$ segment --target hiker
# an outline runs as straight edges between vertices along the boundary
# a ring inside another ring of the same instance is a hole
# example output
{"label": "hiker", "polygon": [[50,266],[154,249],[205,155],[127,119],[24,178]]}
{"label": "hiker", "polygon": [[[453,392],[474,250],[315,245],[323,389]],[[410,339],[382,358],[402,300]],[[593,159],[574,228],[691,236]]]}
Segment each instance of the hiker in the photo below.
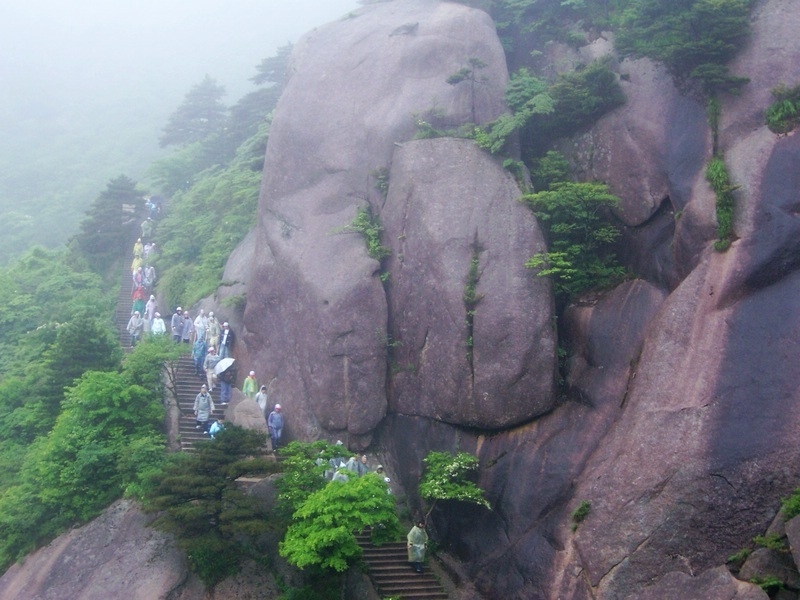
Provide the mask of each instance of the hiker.
{"label": "hiker", "polygon": [[150,264],[146,264],[143,277],[144,279],[144,284],[149,290],[154,286],[156,279],[156,275],[154,267]]}
{"label": "hiker", "polygon": [[379,464],[376,468],[375,472],[387,485],[388,493],[392,494],[391,485],[391,480],[386,474],[383,465]]}
{"label": "hiker", "polygon": [[138,311],[141,316],[145,311],[147,294],[143,287],[144,286],[137,286],[133,293],[133,297],[132,313]]}
{"label": "hiker", "polygon": [[221,404],[225,405],[229,403],[231,399],[233,384],[236,378],[236,371],[235,367],[231,366],[218,375],[218,378],[220,382],[221,390]]}
{"label": "hiker", "polygon": [[367,455],[362,455],[359,459],[359,455],[353,455],[348,461],[346,465],[345,465],[348,470],[354,473],[359,477],[361,477],[370,471],[367,465]]}
{"label": "hiker", "polygon": [[155,314],[151,328],[151,333],[154,335],[161,335],[166,334],[166,327],[164,322],[159,312],[155,312]]}
{"label": "hiker", "polygon": [[196,419],[196,429],[203,429],[206,434],[209,430],[209,420],[211,413],[216,409],[210,394],[208,394],[206,385],[204,384],[195,399],[193,409]]}
{"label": "hiker", "polygon": [[127,325],[127,330],[130,334],[131,338],[131,347],[135,347],[141,336],[144,325],[144,321],[139,311],[134,311],[134,313],[131,317]]}
{"label": "hiker", "polygon": [[330,480],[334,476],[338,469],[345,466],[345,462],[342,455],[343,443],[340,439],[336,441],[334,451],[335,453],[333,457],[328,460],[331,469],[325,470],[325,478]]}
{"label": "hiker", "polygon": [[280,404],[276,404],[273,411],[269,415],[267,422],[268,427],[272,444],[273,453],[277,451],[280,441],[284,424],[284,417],[282,413],[282,408]]}
{"label": "hiker", "polygon": [[206,332],[208,320],[205,315],[205,311],[201,308],[199,313],[197,317],[194,321],[195,340],[201,340],[206,343]]}
{"label": "hiker", "polygon": [[221,331],[219,323],[214,316],[213,311],[209,313],[206,328],[206,339],[209,346],[217,348],[219,345],[219,340]]}
{"label": "hiker", "polygon": [[141,266],[132,272],[132,280],[134,288],[140,286],[144,285],[144,275]]}
{"label": "hiker", "polygon": [[182,323],[181,341],[186,344],[190,344],[194,331],[194,327],[193,322],[190,316],[189,311],[184,311]]}
{"label": "hiker", "polygon": [[428,540],[428,536],[425,530],[425,522],[420,518],[417,523],[409,532],[407,536],[408,561],[414,568],[417,573],[423,573],[423,564],[425,557],[425,550]]}
{"label": "hiker", "polygon": [[268,415],[267,411],[268,399],[267,386],[262,385],[259,391],[256,395],[255,399],[258,404],[263,416],[266,422]]}
{"label": "hiker", "polygon": [[250,399],[255,400],[255,396],[257,392],[258,388],[258,383],[254,371],[250,371],[248,377],[245,378],[242,388],[242,392]]}
{"label": "hiker", "polygon": [[206,341],[202,338],[198,338],[193,345],[192,354],[193,361],[195,368],[195,374],[200,377],[205,377],[204,364],[206,357]]}
{"label": "hiker", "polygon": [[209,431],[211,439],[215,439],[215,436],[222,432],[225,428],[224,421],[224,415],[221,415],[211,426]]}
{"label": "hiker", "polygon": [[143,263],[143,259],[140,257],[134,257],[134,258],[131,264],[131,270],[132,274],[134,274],[142,267]]}
{"label": "hiker", "polygon": [[145,331],[151,331],[153,323],[157,309],[157,304],[156,299],[154,295],[150,295],[150,297],[145,306]]}
{"label": "hiker", "polygon": [[224,322],[222,326],[222,332],[221,330],[219,345],[220,349],[219,353],[222,358],[227,358],[232,356],[232,349],[234,342],[234,332],[231,330],[228,322]]}
{"label": "hiker", "polygon": [[209,392],[214,389],[214,368],[221,358],[216,353],[215,348],[212,346],[208,348],[203,364],[207,379]]}
{"label": "hiker", "polygon": [[138,238],[134,245],[133,249],[133,253],[134,257],[143,258],[144,248],[141,238]]}
{"label": "hiker", "polygon": [[152,218],[148,216],[141,224],[141,238],[145,240],[149,240],[152,236],[153,232],[153,223]]}
{"label": "hiker", "polygon": [[176,310],[171,319],[171,334],[173,339],[176,343],[180,342],[182,335],[182,309],[179,305]]}

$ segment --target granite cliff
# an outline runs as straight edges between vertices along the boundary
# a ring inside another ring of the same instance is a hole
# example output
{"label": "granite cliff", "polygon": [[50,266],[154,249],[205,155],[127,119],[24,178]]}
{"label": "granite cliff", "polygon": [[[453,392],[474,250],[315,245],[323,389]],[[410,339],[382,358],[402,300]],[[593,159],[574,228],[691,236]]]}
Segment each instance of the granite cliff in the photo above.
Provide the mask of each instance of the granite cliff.
{"label": "granite cliff", "polygon": [[[296,50],[296,72],[278,108],[269,147],[245,322],[248,359],[279,374],[280,392],[293,411],[293,433],[298,437],[346,437],[352,447],[363,447],[379,437],[407,489],[413,493],[423,456],[432,448],[475,451],[494,511],[454,510],[436,516],[438,534],[486,598],[634,598],[681,573],[691,578],[718,567],[770,524],[783,497],[797,485],[798,378],[798,247],[798,137],[772,135],[762,120],[772,86],[800,79],[800,46],[791,34],[800,17],[784,0],[760,2],[753,13],[753,34],[734,67],[753,79],[739,98],[724,98],[719,142],[736,184],[736,240],[726,253],[715,252],[715,196],[704,176],[713,145],[704,104],[682,94],[664,68],[646,59],[617,60],[605,39],[576,52],[575,60],[610,53],[628,101],[580,135],[559,145],[584,178],[604,180],[623,201],[617,215],[626,227],[625,260],[639,277],[567,310],[565,318],[572,355],[568,377],[574,400],[556,402],[553,384],[555,353],[550,288],[520,267],[543,244],[536,224],[515,200],[519,191],[493,158],[460,139],[413,140],[413,115],[433,114],[446,123],[484,122],[502,113],[505,64],[486,14],[457,4],[413,1],[372,5],[359,16],[310,34]],[[359,236],[339,234],[365,205],[381,218],[392,255],[382,263],[369,258]],[[485,86],[448,86],[444,80],[472,56],[487,64]],[[463,297],[472,258],[478,261],[477,291],[481,298],[469,331]],[[591,516],[572,534],[568,516],[583,499],[591,502]],[[369,174],[381,166],[389,169],[387,195],[376,192]]]}
{"label": "granite cliff", "polygon": [[[491,121],[506,111],[503,94],[508,75],[503,51],[488,14],[459,4],[432,0],[396,0],[374,4],[305,36],[294,50],[292,77],[276,111],[266,158],[257,228],[227,264],[248,285],[239,359],[258,366],[261,379],[276,377],[274,396],[286,407],[291,438],[345,440],[352,449],[380,447],[412,499],[428,450],[466,450],[481,458],[481,481],[494,510],[452,505],[434,514],[434,533],[470,599],[765,598],[760,588],[734,579],[724,566],[728,557],[769,528],[784,498],[798,485],[800,407],[800,137],[771,134],[763,122],[771,87],[800,82],[800,14],[791,0],[762,0],[754,8],[750,38],[733,67],[751,80],[739,97],[724,97],[718,142],[736,186],[735,241],[726,252],[715,251],[715,195],[703,176],[713,148],[704,105],[680,91],[664,68],[646,59],[619,59],[608,36],[580,50],[561,49],[574,62],[608,53],[628,102],[559,146],[581,178],[603,180],[623,201],[616,214],[625,229],[622,256],[637,278],[569,306],[562,326],[570,352],[567,400],[556,394],[557,345],[551,284],[523,267],[526,259],[545,245],[533,213],[517,201],[521,190],[498,159],[457,138],[415,139],[419,120],[440,129]],[[362,237],[348,229],[361,208],[380,218],[390,257],[370,258]],[[473,57],[486,63],[479,86],[445,81]],[[591,502],[591,512],[574,532],[570,515],[582,501]],[[469,287],[479,303],[464,302]]]}

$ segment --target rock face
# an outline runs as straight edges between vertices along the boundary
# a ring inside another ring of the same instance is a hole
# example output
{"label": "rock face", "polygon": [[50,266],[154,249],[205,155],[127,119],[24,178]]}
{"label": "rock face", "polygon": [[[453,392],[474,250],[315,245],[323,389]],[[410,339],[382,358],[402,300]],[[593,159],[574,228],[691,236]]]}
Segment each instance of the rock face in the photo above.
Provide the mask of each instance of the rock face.
{"label": "rock face", "polygon": [[[377,431],[389,465],[413,503],[425,454],[431,450],[467,450],[481,457],[481,478],[493,511],[453,504],[433,512],[432,532],[444,551],[461,561],[471,585],[485,599],[764,598],[760,589],[733,579],[721,565],[772,522],[782,498],[798,485],[800,410],[800,201],[800,134],[776,137],[762,123],[772,86],[800,82],[800,15],[790,0],[764,0],[754,9],[752,36],[732,70],[753,79],[739,98],[724,98],[719,145],[736,185],[736,240],[725,254],[712,249],[716,228],[715,197],[704,177],[713,149],[703,104],[681,95],[663,69],[647,60],[617,62],[628,102],[562,148],[582,176],[604,180],[623,201],[617,217],[627,226],[622,256],[640,278],[569,308],[561,324],[570,353],[567,396],[556,402],[553,387],[554,350],[549,289],[519,266],[542,246],[536,223],[512,200],[519,190],[495,162],[461,139],[414,140],[414,117],[440,130],[488,120],[503,112],[504,61],[487,16],[455,3],[411,0],[371,4],[350,19],[313,32],[296,48],[294,76],[276,114],[269,147],[245,316],[245,360],[269,366],[279,378],[276,393],[301,438],[345,436],[352,447],[369,445]],[[381,218],[391,257],[380,262],[368,256],[359,235],[342,232],[364,206]],[[487,85],[445,84],[472,56],[484,61]],[[584,500],[592,505],[588,517],[573,530],[571,514]],[[592,56],[611,51],[609,44],[594,44]]]}
{"label": "rock face", "polygon": [[105,600],[109,598],[128,598],[134,600],[153,600],[170,598],[185,600],[200,600],[205,596],[202,584],[188,572],[184,555],[174,544],[171,537],[146,527],[154,519],[145,515],[128,501],[120,501],[107,510],[103,515],[86,526],[71,531],[28,557],[24,563],[13,565],[0,579],[0,597],[33,600]]}
{"label": "rock face", "polygon": [[[460,142],[407,144],[417,132],[416,120],[444,130],[491,120],[504,112],[505,57],[487,13],[453,3],[410,0],[369,5],[349,18],[307,34],[293,52],[294,73],[278,105],[271,130],[260,202],[260,219],[244,319],[245,348],[239,359],[277,376],[272,397],[283,404],[296,436],[342,438],[354,449],[367,446],[392,401],[401,410],[477,426],[498,427],[536,416],[551,405],[555,339],[545,324],[551,319],[549,289],[518,267],[506,274],[512,255],[542,246],[535,222],[514,203],[519,192],[497,164]],[[380,279],[382,265],[367,254],[363,236],[346,231],[360,208],[368,209],[386,225],[388,246],[408,248],[409,260],[419,263],[413,244],[434,252],[444,262],[429,273],[448,274],[439,286],[409,292],[416,282],[403,274],[398,250],[391,261],[387,283]],[[470,352],[464,298],[475,243],[485,245],[478,292],[486,295],[472,325],[474,344]],[[401,243],[387,233],[404,231],[403,191],[449,172],[439,187],[427,183],[426,197],[414,196],[408,205],[419,207],[413,218],[426,220]],[[429,352],[419,329],[395,330],[392,324],[433,305],[440,308],[426,320],[446,316],[431,329]],[[421,369],[418,378],[406,371],[394,382],[390,355],[395,335],[408,336],[408,352],[420,352],[398,367]],[[447,79],[475,58],[482,60],[479,81],[448,84]],[[375,187],[391,167],[388,199]],[[417,150],[422,161],[411,167],[395,167],[395,152],[405,166]],[[484,210],[498,211],[492,226],[478,218]],[[398,300],[391,296],[392,270],[398,271]],[[506,286],[500,294],[489,288],[489,283]],[[462,414],[458,402],[471,407]]]}
{"label": "rock face", "polygon": [[[443,139],[411,141],[394,153],[388,197],[381,213],[393,254],[386,264],[390,277],[388,287],[392,373],[390,393],[390,411],[401,414],[424,416],[455,424],[485,428],[507,427],[547,412],[554,405],[555,341],[548,282],[528,271],[518,257],[544,250],[541,234],[532,213],[516,200],[521,193],[510,175],[470,140]],[[476,297],[474,305],[464,300],[470,293]]]}

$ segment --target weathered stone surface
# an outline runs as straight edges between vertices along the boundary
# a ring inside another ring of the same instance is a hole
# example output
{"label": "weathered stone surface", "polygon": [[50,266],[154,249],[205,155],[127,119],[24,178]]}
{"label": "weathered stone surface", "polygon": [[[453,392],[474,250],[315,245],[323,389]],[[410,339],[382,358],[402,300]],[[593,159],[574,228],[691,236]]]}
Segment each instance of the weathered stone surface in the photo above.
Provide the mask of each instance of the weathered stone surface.
{"label": "weathered stone surface", "polygon": [[[293,55],[294,73],[277,107],[267,151],[254,265],[244,319],[244,363],[262,366],[258,372],[277,375],[274,397],[293,406],[288,414],[302,438],[341,437],[352,447],[363,447],[370,442],[372,431],[386,414],[387,324],[389,317],[384,289],[377,275],[379,264],[367,255],[361,235],[341,232],[353,220],[359,207],[379,206],[383,199],[370,172],[390,165],[395,144],[411,140],[416,130],[414,113],[448,127],[470,122],[484,123],[505,111],[503,96],[507,76],[504,55],[488,15],[456,3],[410,0],[370,5],[355,12],[351,18],[314,30],[298,43]],[[475,57],[486,63],[478,86],[448,84],[445,80]],[[447,200],[458,207],[460,197]]]}
{"label": "weathered stone surface", "polygon": [[609,400],[623,402],[630,377],[636,367],[644,338],[645,331],[666,296],[665,292],[642,280],[634,280],[625,283],[590,304],[578,304],[567,308],[564,316],[566,341],[571,353],[569,367],[568,384],[589,404],[601,403]]}
{"label": "weathered stone surface", "polygon": [[800,576],[792,558],[791,554],[767,548],[757,548],[746,560],[739,573],[739,578],[746,581],[750,581],[756,578],[774,577],[783,582],[786,587],[797,589],[800,582]]}
{"label": "weathered stone surface", "polygon": [[183,554],[175,545],[171,537],[147,527],[154,517],[145,515],[130,501],[119,501],[106,510],[102,516],[83,527],[71,531],[28,557],[24,563],[13,565],[0,579],[0,597],[33,600],[106,600],[110,598],[129,598],[133,600],[153,600],[171,598],[186,600],[201,600],[204,596],[204,589],[197,579],[189,575]]}
{"label": "weathered stone surface", "polygon": [[790,549],[796,565],[800,565],[800,517],[795,517],[785,523],[785,532],[789,542]]}
{"label": "weathered stone surface", "polygon": [[723,565],[714,569],[710,569],[695,577],[681,572],[672,572],[665,575],[655,584],[635,593],[630,596],[630,600],[765,600],[770,597],[756,585],[735,579]]}
{"label": "weathered stone surface", "polygon": [[[550,283],[524,267],[524,257],[546,249],[534,216],[518,199],[521,194],[511,175],[495,160],[468,140],[437,139],[408,142],[394,154],[389,193],[381,214],[388,243],[394,252],[386,264],[390,275],[389,300],[392,373],[390,391],[390,410],[400,414],[425,416],[461,425],[488,428],[507,427],[549,411],[554,403],[556,333],[553,328]],[[466,289],[472,286],[479,301],[474,307],[465,304]]]}

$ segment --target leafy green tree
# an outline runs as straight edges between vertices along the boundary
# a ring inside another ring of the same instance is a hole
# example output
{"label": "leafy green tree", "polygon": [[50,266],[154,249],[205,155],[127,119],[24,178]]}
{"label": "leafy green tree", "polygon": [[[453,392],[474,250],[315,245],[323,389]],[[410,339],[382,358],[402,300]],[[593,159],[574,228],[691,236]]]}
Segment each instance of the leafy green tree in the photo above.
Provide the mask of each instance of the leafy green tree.
{"label": "leafy green tree", "polygon": [[173,145],[184,146],[205,140],[211,135],[220,133],[226,121],[227,108],[221,100],[225,95],[225,88],[219,84],[207,74],[202,81],[191,88],[184,98],[183,102],[170,117],[159,140],[161,147]]}
{"label": "leafy green tree", "polygon": [[128,239],[126,223],[129,219],[124,210],[125,205],[140,207],[143,201],[143,192],[137,189],[137,183],[123,174],[108,182],[106,189],[93,202],[80,226],[80,233],[72,239],[71,243],[97,274],[106,275],[113,264],[127,254],[129,250],[121,241]]}
{"label": "leafy green tree", "polygon": [[373,527],[373,538],[379,543],[383,540],[394,539],[399,533],[399,521],[396,514],[395,501],[382,478],[371,472],[359,478],[351,478],[348,482],[331,481],[321,489],[309,495],[295,513],[284,539],[280,545],[280,555],[299,568],[316,567],[329,571],[344,572],[363,555],[354,533]]}
{"label": "leafy green tree", "polygon": [[726,65],[736,54],[749,34],[749,14],[754,2],[750,0],[680,0],[669,2],[658,0],[631,0],[620,18],[617,41],[617,48],[624,53],[647,56],[664,63],[678,80],[684,82],[696,81],[701,85],[704,92],[710,95],[720,91],[736,91],[749,80],[731,75]]}
{"label": "leafy green tree", "polygon": [[279,493],[277,507],[277,515],[288,524],[292,516],[302,505],[311,494],[322,489],[327,483],[323,473],[329,468],[329,459],[342,451],[322,439],[312,443],[293,441],[281,450],[283,476],[275,482]]}
{"label": "leafy green tree", "polygon": [[479,463],[476,457],[468,453],[460,452],[454,455],[447,452],[430,452],[424,460],[425,470],[419,488],[420,496],[430,505],[426,515],[426,521],[440,500],[451,500],[471,503],[483,506],[489,510],[491,507],[482,490],[470,478],[479,470]]}
{"label": "leafy green tree", "polygon": [[527,195],[522,198],[531,207],[544,230],[548,241],[548,251],[534,255],[525,265],[530,268],[535,269],[539,275],[551,277],[554,283],[557,307],[563,307],[569,299],[589,289],[608,286],[622,278],[625,272],[611,251],[612,245],[620,235],[618,227],[611,223],[610,209],[619,205],[619,198],[609,193],[607,185],[599,183],[576,183],[563,182],[552,184],[549,190]]}
{"label": "leafy green tree", "polygon": [[238,572],[244,558],[263,559],[255,543],[256,538],[270,527],[270,522],[261,502],[241,489],[236,480],[242,476],[273,471],[280,467],[277,463],[257,458],[263,444],[263,435],[228,424],[216,438],[198,446],[193,454],[172,455],[161,472],[152,475],[145,494],[145,505],[148,510],[163,512],[154,522],[158,528],[175,534],[186,553],[192,570],[208,585],[212,587],[224,578]]}

